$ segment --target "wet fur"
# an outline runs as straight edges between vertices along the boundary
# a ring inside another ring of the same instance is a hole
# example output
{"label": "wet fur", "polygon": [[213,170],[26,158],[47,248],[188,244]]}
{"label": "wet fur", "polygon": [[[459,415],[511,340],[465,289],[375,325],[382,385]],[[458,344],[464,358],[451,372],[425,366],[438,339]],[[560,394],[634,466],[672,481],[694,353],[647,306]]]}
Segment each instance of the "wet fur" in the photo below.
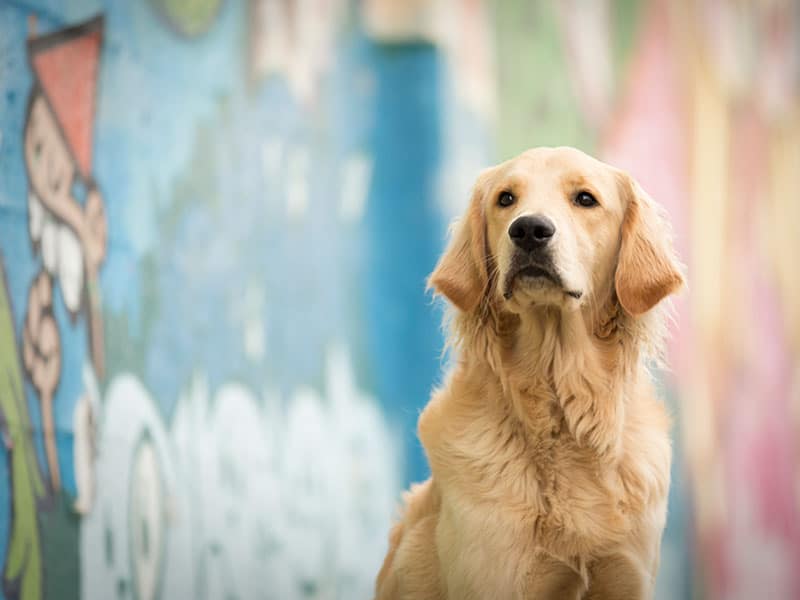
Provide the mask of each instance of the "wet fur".
{"label": "wet fur", "polygon": [[657,303],[683,283],[657,211],[635,182],[619,172],[619,193],[625,204],[613,281],[598,282],[591,299],[575,311],[544,303],[511,313],[498,293],[497,268],[488,249],[481,178],[464,220],[455,228],[453,241],[432,275],[430,285],[454,304],[449,319],[450,343],[458,358],[444,385],[434,393],[419,419],[419,436],[430,460],[432,478],[406,492],[402,516],[391,532],[389,550],[376,583],[377,599],[631,599],[652,597],[665,518],[671,456],[667,414],[655,395],[646,364],[659,357],[665,313]]}

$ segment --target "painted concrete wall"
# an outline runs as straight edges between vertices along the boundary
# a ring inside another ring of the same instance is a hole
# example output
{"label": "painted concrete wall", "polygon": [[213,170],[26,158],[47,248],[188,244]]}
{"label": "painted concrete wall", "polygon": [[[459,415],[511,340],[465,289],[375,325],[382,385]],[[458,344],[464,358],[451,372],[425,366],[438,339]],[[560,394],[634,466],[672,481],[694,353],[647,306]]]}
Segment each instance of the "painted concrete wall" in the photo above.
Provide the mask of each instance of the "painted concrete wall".
{"label": "painted concrete wall", "polygon": [[423,285],[444,243],[446,223],[466,205],[470,185],[480,168],[535,145],[573,144],[631,171],[670,213],[680,253],[689,265],[690,288],[679,301],[663,388],[674,416],[676,458],[657,597],[795,597],[800,593],[798,516],[800,281],[793,261],[797,253],[800,124],[797,4],[786,0],[736,10],[724,3],[609,0],[595,2],[324,0],[118,0],[0,0],[0,523],[0,599],[369,598],[401,488],[428,475],[415,430],[416,417],[442,373],[440,314]]}
{"label": "painted concrete wall", "polygon": [[434,198],[442,148],[440,126],[442,63],[432,43],[383,48],[365,37],[344,3],[97,2],[0,3],[1,113],[0,128],[0,344],[2,348],[0,478],[0,598],[367,598],[386,546],[388,524],[404,482],[426,476],[414,431],[415,417],[439,371],[439,320],[424,293],[424,279],[443,242],[443,216]]}

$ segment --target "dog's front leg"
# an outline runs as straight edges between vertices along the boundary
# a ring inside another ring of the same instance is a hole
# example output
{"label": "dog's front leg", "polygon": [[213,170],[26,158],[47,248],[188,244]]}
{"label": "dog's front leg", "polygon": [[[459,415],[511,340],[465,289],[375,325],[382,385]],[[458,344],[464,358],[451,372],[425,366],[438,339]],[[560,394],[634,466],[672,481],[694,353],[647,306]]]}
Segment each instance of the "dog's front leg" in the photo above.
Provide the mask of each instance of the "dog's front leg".
{"label": "dog's front leg", "polygon": [[590,575],[589,590],[584,600],[647,600],[653,598],[654,588],[654,574],[648,571],[637,557],[627,553],[621,553],[602,558],[590,567]]}
{"label": "dog's front leg", "polygon": [[527,600],[580,600],[583,596],[587,589],[587,577],[584,569],[583,573],[573,565],[568,564],[543,551],[537,551],[532,565],[527,573],[524,592],[519,596]]}

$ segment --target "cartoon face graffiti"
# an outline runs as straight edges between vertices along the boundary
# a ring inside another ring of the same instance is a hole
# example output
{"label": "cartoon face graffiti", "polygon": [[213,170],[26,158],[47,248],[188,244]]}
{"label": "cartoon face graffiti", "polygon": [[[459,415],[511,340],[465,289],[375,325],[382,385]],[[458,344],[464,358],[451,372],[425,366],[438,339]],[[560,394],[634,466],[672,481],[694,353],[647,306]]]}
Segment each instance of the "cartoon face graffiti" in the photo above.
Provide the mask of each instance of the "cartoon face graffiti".
{"label": "cartoon face graffiti", "polygon": [[29,200],[29,232],[35,248],[41,252],[45,270],[60,282],[64,301],[70,313],[75,316],[81,308],[85,283],[95,279],[106,253],[107,236],[103,202],[97,189],[91,183],[84,208],[72,195],[72,187],[78,173],[66,142],[61,134],[59,125],[44,96],[39,92],[32,96],[24,143],[26,164],[30,183]]}
{"label": "cartoon face graffiti", "polygon": [[[102,377],[104,369],[102,323],[97,278],[106,254],[107,232],[104,203],[91,175],[92,133],[95,88],[102,32],[102,19],[98,18],[73,27],[29,39],[28,51],[35,82],[29,100],[23,142],[26,171],[29,179],[28,216],[29,233],[35,254],[42,254],[42,267],[31,285],[23,335],[24,368],[41,402],[45,448],[52,489],[60,490],[61,480],[54,430],[53,403],[61,374],[61,348],[59,325],[54,318],[53,305],[57,282],[65,305],[74,324],[82,310],[87,313],[91,359],[96,377]],[[86,192],[85,202],[74,191],[82,187]],[[93,422],[93,414],[87,414],[88,421]],[[80,504],[88,507],[85,497]]]}

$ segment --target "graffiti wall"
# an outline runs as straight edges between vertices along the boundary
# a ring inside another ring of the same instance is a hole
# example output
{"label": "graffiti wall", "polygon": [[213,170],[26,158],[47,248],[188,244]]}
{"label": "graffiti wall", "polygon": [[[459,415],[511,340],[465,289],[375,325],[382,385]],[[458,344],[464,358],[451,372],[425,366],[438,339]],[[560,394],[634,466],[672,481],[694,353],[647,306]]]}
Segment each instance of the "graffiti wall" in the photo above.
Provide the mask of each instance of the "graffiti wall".
{"label": "graffiti wall", "polygon": [[438,318],[424,296],[423,281],[441,246],[443,220],[435,196],[442,150],[438,124],[443,64],[432,44],[417,44],[398,52],[368,39],[345,2],[119,2],[0,2],[0,396],[0,598],[367,598],[386,545],[387,530],[402,484],[426,474],[414,433],[415,407],[426,397],[440,367]]}
{"label": "graffiti wall", "polygon": [[402,488],[428,475],[414,423],[444,367],[439,311],[423,286],[444,242],[447,222],[465,206],[470,185],[479,169],[534,145],[575,145],[630,170],[669,211],[691,286],[678,301],[663,389],[674,417],[675,463],[658,598],[787,598],[800,596],[800,491],[798,476],[800,281],[793,264],[800,213],[795,197],[800,157],[800,12],[795,2],[740,3],[603,0],[596,2],[324,0],[216,0],[120,2],[97,0],[0,0],[0,599],[369,599]]}

